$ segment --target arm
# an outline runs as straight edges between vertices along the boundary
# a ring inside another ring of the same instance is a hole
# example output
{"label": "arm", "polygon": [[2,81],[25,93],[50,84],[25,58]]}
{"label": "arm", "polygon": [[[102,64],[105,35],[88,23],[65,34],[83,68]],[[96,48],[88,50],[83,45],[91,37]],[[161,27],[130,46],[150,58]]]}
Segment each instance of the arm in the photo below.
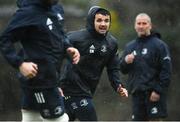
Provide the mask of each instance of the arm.
{"label": "arm", "polygon": [[24,58],[22,56],[18,55],[15,48],[14,43],[22,39],[25,34],[24,32],[26,31],[18,29],[17,30],[11,31],[10,32],[6,31],[3,33],[0,39],[0,47],[1,47],[0,49],[2,54],[5,58],[10,64],[12,66],[15,68],[18,68],[22,74],[24,76],[28,78],[31,78],[36,76],[37,72],[37,65],[31,62],[24,62]]}
{"label": "arm", "polygon": [[154,91],[157,93],[161,93],[165,91],[166,91],[166,90],[168,87],[170,83],[170,81],[172,69],[171,59],[169,50],[168,46],[164,43],[163,42],[160,46],[159,51],[160,55],[159,53],[160,57],[159,55],[159,70],[160,68],[159,73],[159,82],[155,82],[154,86],[153,87]]}
{"label": "arm", "polygon": [[72,63],[75,64],[77,64],[78,63],[80,59],[80,55],[79,51],[75,48],[73,47],[72,42],[71,44],[69,38],[67,38],[67,37],[64,32],[64,45],[67,53],[70,57],[72,59]]}
{"label": "arm", "polygon": [[14,44],[16,42],[20,40],[22,38],[18,38],[18,35],[24,35],[23,31],[19,30],[14,31],[16,30],[10,32],[6,31],[1,35],[0,40],[0,48],[1,46],[0,50],[2,54],[5,58],[10,64],[12,66],[15,68],[20,68],[18,67],[22,64],[23,60],[23,57],[19,56],[16,51]]}
{"label": "arm", "polygon": [[162,88],[167,88],[169,86],[171,78],[172,67],[170,54],[169,49],[167,45],[162,45],[161,49],[160,50],[161,54],[160,55],[160,62],[161,68],[159,77],[160,81],[160,84]]}
{"label": "arm", "polygon": [[110,59],[110,60],[107,65],[107,74],[108,72],[109,81],[111,82],[111,86],[113,87],[116,92],[117,92],[122,96],[128,97],[128,94],[126,89],[121,86],[123,86],[120,79],[120,75],[119,64],[119,60],[118,55],[117,53],[113,55]]}

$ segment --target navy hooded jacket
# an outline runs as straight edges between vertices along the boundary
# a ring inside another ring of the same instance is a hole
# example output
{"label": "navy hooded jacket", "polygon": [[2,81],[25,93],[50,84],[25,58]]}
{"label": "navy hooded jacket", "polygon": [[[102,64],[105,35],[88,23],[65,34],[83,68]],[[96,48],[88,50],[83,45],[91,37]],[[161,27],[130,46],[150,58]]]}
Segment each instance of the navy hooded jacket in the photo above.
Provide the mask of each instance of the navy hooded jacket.
{"label": "navy hooded jacket", "polygon": [[[65,50],[67,47],[71,46],[68,41],[63,31],[63,23],[64,17],[63,19],[64,12],[62,7],[58,4],[52,5],[47,5],[42,2],[45,0],[18,0],[17,4],[19,8],[13,16],[7,28],[2,34],[0,38],[0,49],[3,55],[12,66],[18,69],[22,62],[26,61],[30,61],[38,64],[38,72],[37,77],[31,79],[22,84],[26,87],[36,88],[40,88],[53,87],[57,85],[57,75],[56,77],[57,72],[57,68],[61,62],[64,56]],[[25,56],[19,55],[16,50],[13,43],[17,42],[19,41],[22,45]]]}
{"label": "navy hooded jacket", "polygon": [[82,96],[91,97],[94,95],[95,91],[100,79],[100,77],[104,68],[106,67],[110,82],[115,91],[116,91],[120,83],[120,79],[118,61],[117,49],[118,49],[117,41],[109,32],[105,35],[100,34],[95,31],[94,26],[94,21],[95,15],[99,10],[104,8],[97,7],[93,7],[89,12],[87,18],[87,24],[86,29],[81,30],[69,33],[68,37],[72,45],[80,51],[81,57],[80,62],[76,65],[74,65],[70,62],[65,66],[64,75],[62,75],[61,88],[62,88],[65,95],[66,96]]}
{"label": "navy hooded jacket", "polygon": [[[169,85],[171,76],[171,67],[172,69],[171,59],[168,46],[160,39],[160,34],[156,33],[152,33],[152,34],[146,37],[139,37],[136,39],[130,42],[126,45],[125,50],[121,58],[120,67],[121,65],[121,70],[124,74],[128,74],[129,77],[127,81],[129,93],[134,93],[137,91],[143,91],[152,90],[158,92],[156,93],[161,93],[166,91]],[[133,63],[128,65],[125,61],[125,55],[132,53],[135,55],[135,59]]]}

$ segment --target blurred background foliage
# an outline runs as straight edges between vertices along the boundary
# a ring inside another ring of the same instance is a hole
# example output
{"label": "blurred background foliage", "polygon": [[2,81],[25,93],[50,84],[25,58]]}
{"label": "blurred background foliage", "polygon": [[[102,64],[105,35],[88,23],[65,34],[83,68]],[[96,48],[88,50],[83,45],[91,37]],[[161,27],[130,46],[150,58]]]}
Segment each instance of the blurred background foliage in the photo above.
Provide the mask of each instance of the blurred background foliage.
{"label": "blurred background foliage", "polygon": [[[173,66],[172,81],[169,89],[168,100],[168,109],[169,115],[167,120],[180,120],[180,108],[178,104],[180,100],[180,90],[179,88],[180,84],[179,79],[180,81],[180,55],[179,57],[180,51],[180,18],[179,14],[180,8],[180,1],[178,0],[117,0],[60,0],[60,2],[63,6],[65,10],[65,31],[67,32],[77,30],[85,27],[86,22],[86,18],[89,8],[94,5],[98,5],[106,8],[111,11],[112,17],[111,32],[118,40],[119,48],[119,52],[121,53],[126,43],[136,37],[136,34],[134,30],[134,21],[135,17],[138,13],[143,12],[148,13],[152,17],[153,27],[154,29],[162,34],[162,39],[169,45],[172,57]],[[114,120],[114,121],[123,120],[131,120],[131,97],[128,99],[122,98],[112,90],[111,86],[108,82],[106,72],[104,72],[97,90],[94,97],[94,101],[96,108],[99,120],[103,121]],[[4,59],[0,55],[0,67],[1,65],[0,74],[0,120],[20,120],[21,116],[19,107],[21,92],[19,88],[20,83],[16,80],[16,73],[17,71],[11,68]],[[8,0],[4,1],[0,0],[0,33],[5,28],[10,18],[13,14],[17,8],[16,7],[16,0]],[[123,82],[126,84],[125,81],[126,77],[122,75]]]}

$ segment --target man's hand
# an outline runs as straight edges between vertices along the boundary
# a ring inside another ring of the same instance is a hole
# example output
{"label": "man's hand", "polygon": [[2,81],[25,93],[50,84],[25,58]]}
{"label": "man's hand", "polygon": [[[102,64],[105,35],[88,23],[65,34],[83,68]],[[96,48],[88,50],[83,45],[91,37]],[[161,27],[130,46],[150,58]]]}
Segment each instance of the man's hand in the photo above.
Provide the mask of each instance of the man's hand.
{"label": "man's hand", "polygon": [[117,92],[123,97],[128,97],[128,91],[120,85],[119,86],[117,89]]}
{"label": "man's hand", "polygon": [[151,102],[155,102],[159,101],[160,97],[160,95],[154,91],[153,90],[150,96],[150,100]]}
{"label": "man's hand", "polygon": [[19,69],[22,75],[28,78],[28,79],[31,78],[35,77],[36,76],[38,71],[38,67],[37,64],[36,64],[32,62],[24,62],[20,65]]}
{"label": "man's hand", "polygon": [[64,97],[64,95],[63,91],[59,86],[58,90],[59,88],[60,95]]}
{"label": "man's hand", "polygon": [[80,59],[80,53],[79,52],[76,48],[70,47],[66,50],[67,52],[71,57],[73,62],[73,64],[77,64],[78,63]]}
{"label": "man's hand", "polygon": [[126,54],[125,61],[128,65],[129,64],[133,63],[135,57],[134,54],[128,54],[127,56]]}

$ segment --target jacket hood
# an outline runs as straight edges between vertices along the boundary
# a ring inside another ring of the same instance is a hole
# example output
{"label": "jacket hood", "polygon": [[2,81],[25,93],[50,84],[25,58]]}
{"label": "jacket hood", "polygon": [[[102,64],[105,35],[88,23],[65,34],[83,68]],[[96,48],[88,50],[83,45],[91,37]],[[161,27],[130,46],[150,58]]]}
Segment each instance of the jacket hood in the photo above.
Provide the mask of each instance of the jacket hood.
{"label": "jacket hood", "polygon": [[147,36],[139,37],[137,37],[138,41],[143,41],[143,40],[148,38],[155,37],[161,39],[161,34],[155,31],[151,31],[151,34]]}
{"label": "jacket hood", "polygon": [[[46,4],[46,2],[48,0],[17,0],[17,3],[16,1],[18,8],[19,6],[19,8],[28,6],[35,5],[46,7],[49,7],[53,5],[49,4],[50,5]],[[59,0],[54,0],[53,3],[56,4],[57,4],[57,1]]]}
{"label": "jacket hood", "polygon": [[104,10],[108,11],[108,10],[103,8],[99,6],[94,6],[90,8],[87,16],[86,25],[87,30],[93,35],[97,37],[97,36],[102,37],[106,36],[107,35],[98,34],[100,33],[96,32],[94,24],[94,21],[96,13],[100,10]]}
{"label": "jacket hood", "polygon": [[[42,23],[43,18],[46,19],[47,19],[46,16],[41,12],[47,12],[47,15],[51,17],[56,18],[63,23],[60,23],[63,25],[64,16],[64,12],[62,6],[58,4],[54,4],[50,7],[43,7],[43,1],[45,0],[17,0],[17,4],[19,8],[11,19],[8,26],[6,30],[6,32],[9,32],[14,30],[18,28],[21,28],[29,26],[37,25],[41,25]],[[59,14],[62,16],[58,17],[58,15]],[[34,8],[31,7],[33,6]]]}
{"label": "jacket hood", "polygon": [[161,39],[161,34],[160,33],[155,31],[151,31],[151,36],[154,36],[160,39]]}

